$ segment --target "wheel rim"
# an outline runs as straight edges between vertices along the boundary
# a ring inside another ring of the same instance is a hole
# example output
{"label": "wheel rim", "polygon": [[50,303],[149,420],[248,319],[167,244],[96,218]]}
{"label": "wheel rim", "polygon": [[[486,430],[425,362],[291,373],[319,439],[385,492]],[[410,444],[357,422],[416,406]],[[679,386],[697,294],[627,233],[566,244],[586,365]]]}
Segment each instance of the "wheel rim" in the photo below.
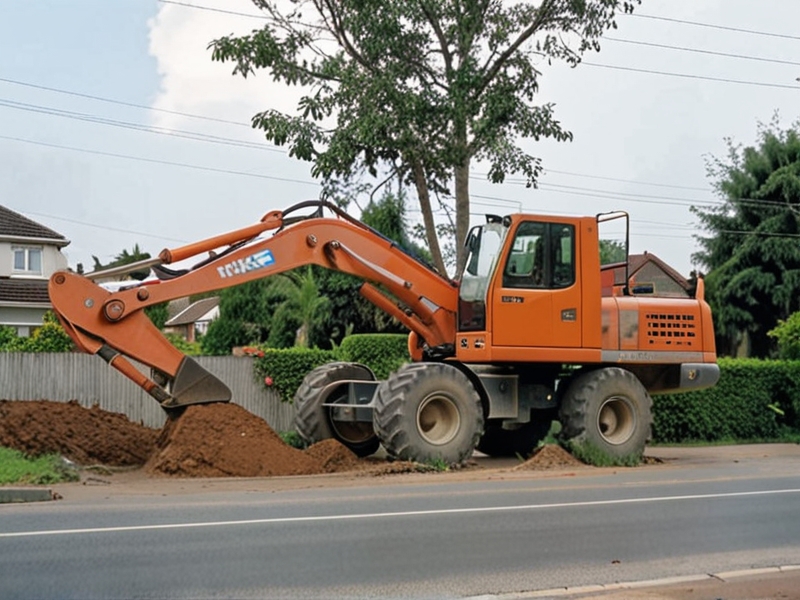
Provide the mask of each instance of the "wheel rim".
{"label": "wheel rim", "polygon": [[427,442],[434,445],[442,445],[446,444],[455,438],[460,428],[460,414],[456,405],[448,396],[436,393],[429,395],[420,404],[417,411],[417,429],[422,438]]}
{"label": "wheel rim", "polygon": [[[371,423],[363,422],[357,422],[337,421],[333,419],[332,409],[329,409],[328,418],[329,423],[335,438],[346,444],[357,445],[368,441],[375,436],[374,430]],[[345,394],[332,400],[328,399],[327,402],[337,403],[347,401],[347,395]]]}
{"label": "wheel rim", "polygon": [[623,397],[611,397],[604,401],[598,413],[597,424],[600,435],[608,444],[619,445],[624,443],[632,437],[636,428],[636,415],[629,401]]}
{"label": "wheel rim", "polygon": [[372,425],[366,422],[362,423],[359,422],[351,423],[338,422],[331,420],[331,424],[336,438],[345,443],[354,445],[363,443],[372,439],[375,435]]}

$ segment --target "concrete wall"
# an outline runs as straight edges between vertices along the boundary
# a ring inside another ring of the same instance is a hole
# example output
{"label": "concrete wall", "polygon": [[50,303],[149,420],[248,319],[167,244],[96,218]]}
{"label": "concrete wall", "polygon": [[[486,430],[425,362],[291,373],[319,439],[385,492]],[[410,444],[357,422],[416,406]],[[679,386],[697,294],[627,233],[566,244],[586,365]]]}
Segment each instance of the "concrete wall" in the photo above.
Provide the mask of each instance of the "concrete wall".
{"label": "concrete wall", "polygon": [[[135,384],[98,357],[79,353],[0,353],[0,400],[47,400],[63,402],[76,400],[84,407],[96,405],[107,411],[123,413],[131,420],[159,429],[165,421],[165,414],[156,401]],[[199,364],[226,383],[232,390],[234,402],[267,421],[275,431],[293,430],[294,407],[280,402],[277,394],[255,380],[251,357],[194,357]],[[149,369],[142,366],[141,371],[149,374]]]}

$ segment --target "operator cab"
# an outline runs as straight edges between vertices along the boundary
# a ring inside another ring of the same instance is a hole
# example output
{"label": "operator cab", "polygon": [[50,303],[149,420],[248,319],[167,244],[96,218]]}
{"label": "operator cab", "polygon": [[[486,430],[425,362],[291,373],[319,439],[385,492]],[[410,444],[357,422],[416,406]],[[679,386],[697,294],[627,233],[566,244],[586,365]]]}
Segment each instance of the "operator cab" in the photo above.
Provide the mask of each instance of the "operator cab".
{"label": "operator cab", "polygon": [[578,255],[579,219],[525,215],[514,215],[501,218],[488,216],[486,224],[472,228],[467,240],[467,257],[460,288],[458,324],[460,332],[490,331],[491,346],[512,348],[525,347],[581,347],[581,290],[578,281],[579,274]]}

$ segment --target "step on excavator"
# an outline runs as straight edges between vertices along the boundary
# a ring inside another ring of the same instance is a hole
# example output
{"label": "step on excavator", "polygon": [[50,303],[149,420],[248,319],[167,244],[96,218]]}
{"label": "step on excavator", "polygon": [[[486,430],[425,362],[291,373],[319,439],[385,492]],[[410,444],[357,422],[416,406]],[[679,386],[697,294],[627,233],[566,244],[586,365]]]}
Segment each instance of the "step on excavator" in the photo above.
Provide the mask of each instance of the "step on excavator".
{"label": "step on excavator", "polygon": [[[711,313],[700,278],[692,297],[656,297],[652,286],[629,286],[628,261],[601,266],[599,228],[604,221],[622,219],[628,232],[626,212],[577,217],[514,214],[506,216],[487,215],[486,222],[471,229],[466,242],[464,270],[452,280],[409,254],[393,242],[332,204],[314,200],[266,214],[257,224],[174,249],[164,249],[157,258],[83,275],[61,270],[50,277],[49,294],[58,319],[81,351],[100,356],[150,394],[167,412],[177,412],[187,405],[231,401],[231,392],[225,384],[171,344],[145,315],[144,308],[174,299],[214,291],[312,264],[350,274],[362,280],[360,294],[408,328],[410,362],[380,382],[366,365],[340,362],[323,365],[307,374],[295,396],[297,432],[310,444],[333,437],[362,457],[383,446],[390,457],[423,462],[463,463],[476,449],[491,456],[529,455],[557,420],[562,440],[592,446],[614,458],[640,457],[650,436],[652,395],[713,387],[719,378]],[[112,291],[96,283],[100,280],[148,268],[157,276],[148,281],[131,281]],[[185,270],[165,266],[197,261]],[[150,367],[149,377],[135,365],[134,361]]]}

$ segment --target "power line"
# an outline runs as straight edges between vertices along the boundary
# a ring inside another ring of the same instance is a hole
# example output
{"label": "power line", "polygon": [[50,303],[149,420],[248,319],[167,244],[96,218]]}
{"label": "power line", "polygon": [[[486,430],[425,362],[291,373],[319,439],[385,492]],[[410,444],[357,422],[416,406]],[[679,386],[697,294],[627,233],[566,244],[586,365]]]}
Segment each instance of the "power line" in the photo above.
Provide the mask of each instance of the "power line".
{"label": "power line", "polygon": [[46,86],[4,78],[0,77],[1,82],[57,93],[108,103],[180,116],[198,119],[208,121],[239,126],[252,127],[250,123],[230,120],[160,108],[113,99],[72,91],[54,88]]}
{"label": "power line", "polygon": [[[96,115],[13,101],[0,98],[0,106],[20,110],[81,121],[164,135],[168,135],[180,138],[275,152],[286,154],[285,150],[277,146],[261,143],[247,141],[190,131],[161,127],[146,126],[141,124],[102,117]],[[705,188],[639,181],[608,177],[590,175],[550,169],[544,169],[545,173],[563,174],[571,176],[668,188],[701,191],[711,191],[710,188]],[[521,184],[527,183],[524,179],[507,178],[506,183]],[[481,175],[477,174],[469,178],[476,180],[482,180]]]}
{"label": "power line", "polygon": [[687,20],[637,13],[632,13],[626,16],[639,18],[684,24],[695,26],[736,32],[787,39],[800,40],[800,36],[753,30],[728,26],[718,25]]}
{"label": "power line", "polygon": [[[635,180],[594,175],[544,168],[542,175],[555,174],[584,178],[624,183],[656,187],[661,188],[667,188],[693,191],[712,192],[711,188],[704,187],[686,186],[671,184],[652,182],[648,182]],[[504,183],[508,183],[517,185],[527,185],[527,179],[509,177],[504,179]],[[486,182],[489,174],[477,174],[470,176],[470,179]]]}
{"label": "power line", "polygon": [[164,4],[168,4],[207,11],[252,18],[265,19],[269,18],[265,15],[262,15],[249,13],[245,13],[211,7],[192,4],[190,3],[173,0],[157,0]]}
{"label": "power line", "polygon": [[256,142],[251,142],[196,132],[144,125],[137,123],[106,118],[87,113],[82,113],[26,103],[17,102],[0,98],[0,107],[9,108],[92,123],[151,133],[164,135],[197,141],[202,141],[259,150],[286,153],[283,149],[272,145]]}
{"label": "power line", "polygon": [[319,186],[318,182],[273,176],[269,175],[241,171],[237,171],[171,161],[161,160],[89,149],[31,140],[17,137],[0,135],[0,139],[65,150],[80,152],[90,154],[137,161],[146,163],[180,167],[216,173],[244,176],[255,178]]}
{"label": "power line", "polygon": [[583,65],[594,67],[633,72],[651,74],[681,78],[711,81],[763,87],[800,90],[800,86],[765,82],[760,82],[713,77],[682,73],[669,72],[620,66],[616,65],[610,65],[588,62],[582,62]]}
{"label": "power line", "polygon": [[[81,113],[48,107],[5,100],[0,100],[0,106],[5,106],[13,108],[90,122],[192,139],[285,153],[281,147],[264,144],[250,143],[223,137],[176,129],[149,127],[129,122],[106,118],[86,113]],[[650,182],[639,182],[618,178],[584,174],[567,171],[562,171],[545,168],[545,172],[586,178],[619,182],[634,183],[651,186],[699,191],[711,191],[706,188],[692,187]],[[126,102],[33,84],[0,78],[0,81],[60,93],[90,98],[96,100],[136,107],[147,110],[161,110],[143,105],[137,105]],[[206,116],[187,113],[176,113],[184,116],[202,119],[216,120]],[[507,179],[509,183],[525,182],[522,180]],[[223,121],[239,125],[247,125],[237,122]],[[479,179],[479,176],[470,176],[474,179]]]}
{"label": "power line", "polygon": [[717,56],[740,59],[764,62],[789,65],[796,66],[800,66],[800,62],[751,56],[747,55],[734,54],[708,50],[655,43],[604,36],[603,39],[614,42],[674,50]]}
{"label": "power line", "polygon": [[[243,171],[239,171],[143,157],[44,142],[11,136],[0,135],[0,139],[59,149],[148,163],[179,167],[215,173],[243,176],[255,178],[319,186],[319,182],[280,177]],[[597,190],[575,186],[559,186],[548,184],[542,184],[547,192],[616,200],[647,204],[658,204],[684,206],[692,206],[698,204],[703,204],[713,206],[724,206],[723,202],[716,202],[686,199],[664,196],[656,196],[621,193],[604,190]],[[749,199],[733,199],[741,203],[757,205],[784,206],[784,202],[767,200]],[[501,197],[471,194],[471,198],[486,199],[520,205],[518,201]]]}
{"label": "power line", "polygon": [[183,244],[187,243],[187,240],[174,238],[150,233],[136,231],[132,230],[113,227],[105,224],[101,225],[49,214],[36,212],[25,209],[18,212],[23,212],[30,215],[47,218],[55,220],[67,222],[83,226],[117,232],[132,234],[158,239],[170,241]]}
{"label": "power line", "polygon": [[705,188],[661,183],[637,181],[611,177],[583,174],[573,172],[556,170],[545,168],[544,171],[545,174],[550,173],[574,176],[579,177],[602,180],[627,183],[633,183],[650,186],[666,188],[680,189],[696,191],[713,191],[709,188]]}

